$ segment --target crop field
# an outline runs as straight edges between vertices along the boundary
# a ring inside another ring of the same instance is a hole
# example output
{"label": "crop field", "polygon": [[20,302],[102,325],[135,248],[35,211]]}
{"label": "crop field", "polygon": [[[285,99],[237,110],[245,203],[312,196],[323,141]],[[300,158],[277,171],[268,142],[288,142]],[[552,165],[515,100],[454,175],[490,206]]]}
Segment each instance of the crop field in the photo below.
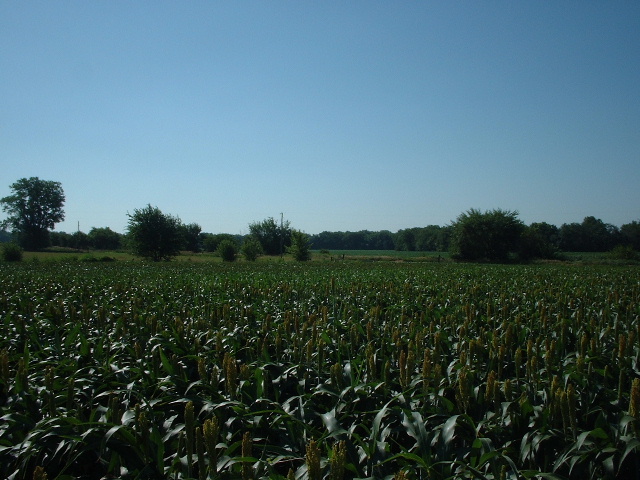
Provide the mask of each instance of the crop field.
{"label": "crop field", "polygon": [[640,271],[637,267],[556,265],[509,266],[403,262],[219,263],[175,262],[157,264],[120,261],[112,262],[28,262],[0,265],[0,478],[17,479],[336,479],[367,478],[411,479],[640,478]]}

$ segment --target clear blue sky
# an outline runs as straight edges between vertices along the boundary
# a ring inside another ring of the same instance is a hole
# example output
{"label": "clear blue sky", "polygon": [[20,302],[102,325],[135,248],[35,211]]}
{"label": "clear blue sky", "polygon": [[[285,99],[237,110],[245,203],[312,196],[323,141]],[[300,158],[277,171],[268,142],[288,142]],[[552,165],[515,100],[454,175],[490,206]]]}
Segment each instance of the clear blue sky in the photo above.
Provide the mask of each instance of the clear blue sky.
{"label": "clear blue sky", "polygon": [[61,182],[66,195],[66,220],[55,229],[69,232],[107,226],[124,233],[129,213],[150,204],[208,232],[247,233],[249,223],[284,214],[294,227],[310,233],[344,230],[392,230],[433,224],[446,225],[469,208],[518,210],[524,223],[546,221],[560,226],[592,215],[616,226],[640,219],[640,1],[538,1],[526,2],[336,1],[181,1],[0,1],[0,197],[10,194],[9,186],[19,178],[33,176]]}

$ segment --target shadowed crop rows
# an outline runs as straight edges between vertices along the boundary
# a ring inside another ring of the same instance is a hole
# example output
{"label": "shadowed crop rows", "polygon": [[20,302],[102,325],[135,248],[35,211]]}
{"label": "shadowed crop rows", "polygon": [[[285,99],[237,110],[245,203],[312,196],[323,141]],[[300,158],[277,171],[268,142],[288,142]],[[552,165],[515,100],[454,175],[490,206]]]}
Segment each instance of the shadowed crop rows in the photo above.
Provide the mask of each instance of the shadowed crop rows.
{"label": "shadowed crop rows", "polygon": [[393,478],[603,478],[637,478],[640,395],[640,277],[636,269],[622,267],[422,265],[403,264],[213,265],[119,263],[106,265],[44,264],[1,265],[0,323],[0,477],[29,478],[42,467],[49,478]]}

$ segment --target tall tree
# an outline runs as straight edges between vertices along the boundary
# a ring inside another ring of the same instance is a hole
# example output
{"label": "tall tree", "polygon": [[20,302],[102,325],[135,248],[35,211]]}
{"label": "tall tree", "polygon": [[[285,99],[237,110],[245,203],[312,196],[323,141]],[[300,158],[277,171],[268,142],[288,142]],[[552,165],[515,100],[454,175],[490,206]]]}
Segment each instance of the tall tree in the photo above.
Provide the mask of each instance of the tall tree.
{"label": "tall tree", "polygon": [[640,251],[640,222],[636,221],[633,221],[627,224],[623,224],[620,230],[622,239],[621,241],[625,244],[630,245],[637,251]]}
{"label": "tall tree", "polygon": [[517,252],[520,247],[521,236],[524,229],[524,223],[517,218],[518,211],[507,211],[499,209],[484,212],[472,209],[459,215],[453,226],[450,248],[453,257],[462,260],[485,260],[502,262],[509,259],[510,254]]}
{"label": "tall tree", "polygon": [[99,228],[93,227],[88,234],[89,239],[91,244],[94,249],[103,250],[115,250],[121,247],[121,235],[107,227]]}
{"label": "tall tree", "polygon": [[196,223],[190,223],[192,224],[182,225],[182,232],[184,240],[184,249],[196,253],[201,252],[201,244],[200,239],[201,227]]}
{"label": "tall tree", "polygon": [[11,227],[21,246],[28,250],[37,250],[49,245],[49,232],[54,228],[55,224],[64,220],[64,213],[63,208],[65,196],[60,182],[42,180],[37,177],[21,178],[10,186],[13,194],[0,199],[4,210],[9,216],[1,223],[4,228]]}
{"label": "tall tree", "polygon": [[178,254],[184,242],[181,221],[176,217],[162,213],[160,209],[150,206],[140,209],[135,209],[133,214],[128,214],[129,220],[127,230],[130,242],[136,254],[154,261],[169,260]]}
{"label": "tall tree", "polygon": [[284,252],[285,248],[291,245],[291,230],[289,221],[285,221],[278,225],[272,216],[260,222],[256,222],[249,225],[250,234],[259,241],[265,254],[270,255],[277,255]]}
{"label": "tall tree", "polygon": [[291,246],[287,249],[289,253],[291,253],[296,261],[307,261],[311,259],[311,247],[310,240],[308,235],[300,231],[294,229],[291,233]]}

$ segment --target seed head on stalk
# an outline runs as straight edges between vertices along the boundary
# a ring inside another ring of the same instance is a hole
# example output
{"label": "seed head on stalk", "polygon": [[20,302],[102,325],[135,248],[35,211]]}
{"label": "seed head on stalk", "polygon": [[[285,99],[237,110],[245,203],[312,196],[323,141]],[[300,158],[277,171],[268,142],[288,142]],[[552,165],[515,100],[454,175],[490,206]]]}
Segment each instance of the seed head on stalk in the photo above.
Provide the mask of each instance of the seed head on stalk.
{"label": "seed head on stalk", "polygon": [[407,388],[407,357],[404,348],[400,353],[398,364],[399,370],[399,382],[402,388]]}
{"label": "seed head on stalk", "polygon": [[306,463],[308,475],[309,480],[321,480],[321,473],[320,460],[321,456],[319,447],[315,440],[311,440],[307,446],[306,449],[305,461]]}
{"label": "seed head on stalk", "polygon": [[342,390],[343,388],[342,366],[338,363],[334,363],[330,368],[331,381],[335,385],[338,390]]}
{"label": "seed head on stalk", "polygon": [[211,419],[204,420],[203,429],[203,434],[205,446],[209,462],[209,472],[211,477],[214,477],[217,471],[217,456],[216,447],[220,430],[218,419],[215,416]]}
{"label": "seed head on stalk", "polygon": [[368,344],[366,348],[366,352],[367,366],[369,377],[372,382],[376,377],[376,364],[374,350],[372,345]]}
{"label": "seed head on stalk", "polygon": [[499,404],[499,390],[497,386],[497,375],[495,371],[491,370],[487,378],[486,397],[487,403],[492,402],[497,411]]}
{"label": "seed head on stalk", "polygon": [[[243,457],[253,457],[252,448],[252,440],[250,432],[245,432],[243,436],[241,449]],[[253,477],[253,472],[250,463],[246,461],[242,463],[242,480],[251,480]]]}
{"label": "seed head on stalk", "polygon": [[206,368],[206,363],[204,359],[205,358],[198,358],[197,368],[198,370],[198,374],[203,384],[207,384],[208,382],[208,378]]}
{"label": "seed head on stalk", "polygon": [[429,348],[425,348],[423,358],[422,372],[423,388],[424,392],[426,393],[429,387],[433,367],[431,359],[431,351]]}
{"label": "seed head on stalk", "polygon": [[9,356],[7,350],[3,349],[0,353],[0,380],[2,383],[2,389],[8,390],[9,378],[10,375],[9,370]]}
{"label": "seed head on stalk", "polygon": [[346,459],[346,446],[345,441],[340,441],[335,444],[332,450],[332,455],[330,463],[330,469],[329,480],[342,480],[344,476],[344,471]]}
{"label": "seed head on stalk", "polygon": [[631,389],[630,396],[629,410],[628,411],[629,415],[637,419],[640,418],[640,378],[634,378]]}
{"label": "seed head on stalk", "polygon": [[28,361],[23,357],[18,360],[18,367],[16,375],[16,390],[21,393],[21,392],[28,391]]}
{"label": "seed head on stalk", "polygon": [[46,403],[48,410],[49,416],[54,416],[55,412],[55,401],[54,386],[55,370],[53,366],[48,366],[44,378],[45,387],[46,391]]}
{"label": "seed head on stalk", "polygon": [[39,466],[36,466],[34,470],[33,476],[33,480],[48,480],[48,476],[43,467]]}
{"label": "seed head on stalk", "polygon": [[234,398],[237,387],[237,378],[238,374],[236,362],[235,357],[227,353],[225,353],[223,361],[223,366],[225,373],[226,377],[225,388],[228,395]]}

